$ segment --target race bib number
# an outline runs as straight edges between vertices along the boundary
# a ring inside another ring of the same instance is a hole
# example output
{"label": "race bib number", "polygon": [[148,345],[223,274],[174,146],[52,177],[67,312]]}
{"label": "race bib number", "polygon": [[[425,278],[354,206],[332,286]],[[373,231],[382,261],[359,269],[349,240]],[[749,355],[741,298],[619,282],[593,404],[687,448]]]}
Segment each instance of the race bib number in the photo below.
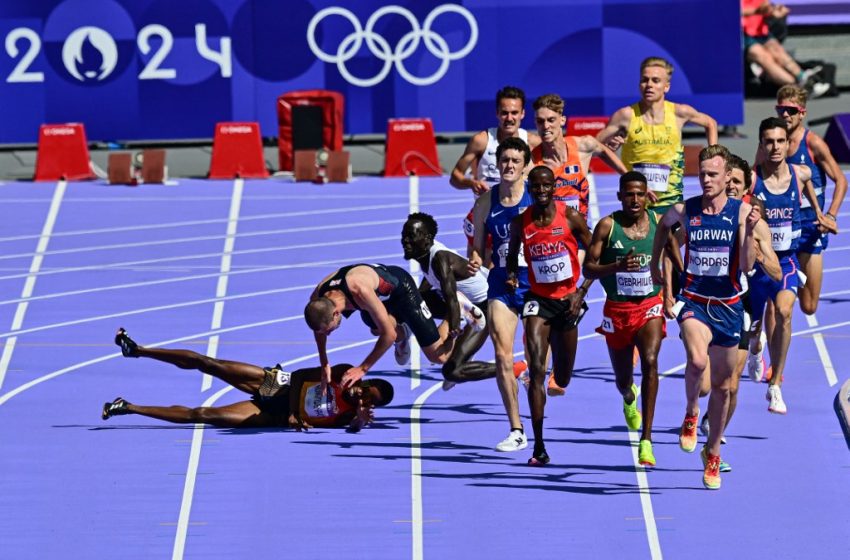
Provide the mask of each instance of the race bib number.
{"label": "race bib number", "polygon": [[617,294],[623,296],[642,296],[649,295],[653,289],[653,284],[650,271],[650,269],[633,272],[616,272]]}
{"label": "race bib number", "polygon": [[641,173],[646,177],[648,188],[653,191],[658,192],[665,192],[668,188],[670,169],[669,165],[649,163],[639,163],[633,166],[633,170]]}
{"label": "race bib number", "polygon": [[339,409],[335,399],[335,392],[329,388],[326,395],[321,395],[321,384],[316,384],[305,391],[304,402],[304,411],[308,417],[330,417],[338,414]]}
{"label": "race bib number", "polygon": [[614,333],[615,331],[614,327],[613,322],[610,318],[603,316],[601,327],[602,330],[607,333]]}
{"label": "race bib number", "polygon": [[662,316],[662,304],[656,304],[646,311],[645,318],[653,318]]}
{"label": "race bib number", "polygon": [[[507,242],[500,245],[497,252],[499,258],[499,262],[502,266],[506,266],[507,262],[507,258],[509,247],[509,243]],[[524,252],[521,244],[518,256],[518,266],[523,267],[528,267],[525,257]]]}
{"label": "race bib number", "polygon": [[535,280],[539,283],[554,283],[563,281],[572,278],[573,272],[570,260],[569,253],[554,255],[549,255],[546,259],[533,260],[531,267],[533,271]]}
{"label": "race bib number", "polygon": [[772,247],[774,251],[785,251],[790,250],[793,236],[792,222],[783,222],[771,225],[770,227],[772,242]]}
{"label": "race bib number", "polygon": [[422,301],[420,305],[420,309],[422,316],[426,319],[430,319],[432,318],[432,314],[430,310],[425,301]]}
{"label": "race bib number", "polygon": [[730,251],[730,247],[704,247],[697,250],[690,250],[688,253],[687,272],[692,275],[717,277],[724,276],[728,276],[729,272]]}
{"label": "race bib number", "polygon": [[533,300],[525,303],[522,313],[522,317],[534,316],[538,316],[540,309],[539,303]]}
{"label": "race bib number", "polygon": [[569,207],[576,211],[580,211],[580,199],[577,197],[566,197],[561,200]]}
{"label": "race bib number", "polygon": [[470,238],[474,238],[474,225],[472,221],[468,218],[464,218],[463,225],[463,229],[466,236]]}

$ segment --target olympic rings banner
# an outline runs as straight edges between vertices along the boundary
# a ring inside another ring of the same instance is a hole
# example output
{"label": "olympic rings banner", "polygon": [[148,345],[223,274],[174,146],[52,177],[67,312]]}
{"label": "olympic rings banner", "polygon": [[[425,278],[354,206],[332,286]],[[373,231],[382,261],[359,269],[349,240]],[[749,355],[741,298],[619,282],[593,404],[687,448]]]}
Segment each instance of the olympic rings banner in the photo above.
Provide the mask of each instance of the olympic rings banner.
{"label": "olympic rings banner", "polygon": [[[647,56],[663,56],[675,64],[669,99],[694,105],[726,125],[743,122],[742,62],[738,0],[541,0],[530,6],[510,0],[332,0],[0,0],[0,33],[4,48],[0,55],[0,144],[34,143],[41,123],[84,122],[90,140],[210,139],[216,121],[260,121],[263,136],[277,135],[275,99],[285,91],[325,88],[343,93],[346,99],[345,134],[384,133],[388,117],[431,117],[438,132],[478,130],[495,124],[494,93],[505,84],[523,87],[530,99],[553,91],[565,97],[569,115],[605,115],[638,99],[638,63]],[[524,124],[533,127],[530,109]]]}

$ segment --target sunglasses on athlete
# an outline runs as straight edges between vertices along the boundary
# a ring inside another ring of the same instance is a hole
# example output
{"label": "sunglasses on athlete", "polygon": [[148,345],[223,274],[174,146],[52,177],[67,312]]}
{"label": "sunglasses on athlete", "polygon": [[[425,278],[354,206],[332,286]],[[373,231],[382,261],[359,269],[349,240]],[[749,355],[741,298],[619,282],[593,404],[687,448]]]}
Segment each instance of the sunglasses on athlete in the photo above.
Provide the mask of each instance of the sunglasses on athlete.
{"label": "sunglasses on athlete", "polygon": [[782,116],[786,113],[791,116],[794,116],[801,112],[801,108],[797,106],[780,105],[776,105],[775,110],[778,116]]}

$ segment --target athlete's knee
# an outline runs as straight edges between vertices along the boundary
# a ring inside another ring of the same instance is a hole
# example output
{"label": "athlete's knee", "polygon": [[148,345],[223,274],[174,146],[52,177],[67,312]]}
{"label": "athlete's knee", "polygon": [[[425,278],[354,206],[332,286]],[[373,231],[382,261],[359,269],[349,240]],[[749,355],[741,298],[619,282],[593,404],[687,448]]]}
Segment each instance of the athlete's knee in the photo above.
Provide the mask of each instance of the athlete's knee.
{"label": "athlete's knee", "polygon": [[657,354],[650,352],[647,353],[640,356],[641,364],[641,370],[644,375],[657,375],[657,369],[658,365]]}
{"label": "athlete's knee", "polygon": [[708,360],[707,356],[703,355],[702,356],[696,355],[698,356],[689,356],[690,369],[697,373],[701,375],[705,372],[708,366]]}
{"label": "athlete's knee", "polygon": [[458,361],[454,359],[449,359],[443,366],[441,370],[442,375],[444,379],[450,381],[455,382],[459,382],[460,378],[455,374],[455,372],[459,365]]}
{"label": "athlete's knee", "polygon": [[813,315],[817,311],[818,305],[818,299],[807,297],[803,297],[801,293],[800,304],[800,308],[803,313],[807,315]]}

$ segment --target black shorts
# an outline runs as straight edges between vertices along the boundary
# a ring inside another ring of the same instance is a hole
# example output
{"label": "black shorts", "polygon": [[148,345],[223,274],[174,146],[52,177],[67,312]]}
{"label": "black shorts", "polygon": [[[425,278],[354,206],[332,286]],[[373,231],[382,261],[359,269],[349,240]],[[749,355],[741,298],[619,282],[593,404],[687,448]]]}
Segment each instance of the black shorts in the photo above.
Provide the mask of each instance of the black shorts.
{"label": "black shorts", "polygon": [[276,367],[264,367],[264,380],[258,393],[252,396],[252,402],[259,408],[261,412],[273,417],[276,425],[286,427],[288,426],[289,413],[289,388],[288,379],[282,385],[280,376],[282,369],[278,364]]}
{"label": "black shorts", "polygon": [[738,349],[743,350],[749,350],[749,343],[751,336],[752,315],[749,297],[748,298],[749,291],[741,295],[741,299],[745,315],[740,335],[740,340],[738,345]]}
{"label": "black shorts", "polygon": [[[405,323],[411,330],[420,346],[424,348],[437,342],[440,336],[430,310],[423,299],[412,277],[403,268],[396,266],[385,266],[385,269],[397,278],[398,282],[388,299],[384,303],[388,313],[394,317],[398,323]],[[361,320],[372,329],[378,329],[368,312],[361,311]]]}
{"label": "black shorts", "polygon": [[570,316],[570,304],[569,299],[557,300],[534,294],[529,290],[525,295],[524,303],[521,315],[523,319],[534,316],[539,317],[545,320],[545,324],[549,325],[551,329],[558,331],[566,331],[575,329],[585,313],[588,309],[587,303],[583,301],[579,314],[576,316]]}

